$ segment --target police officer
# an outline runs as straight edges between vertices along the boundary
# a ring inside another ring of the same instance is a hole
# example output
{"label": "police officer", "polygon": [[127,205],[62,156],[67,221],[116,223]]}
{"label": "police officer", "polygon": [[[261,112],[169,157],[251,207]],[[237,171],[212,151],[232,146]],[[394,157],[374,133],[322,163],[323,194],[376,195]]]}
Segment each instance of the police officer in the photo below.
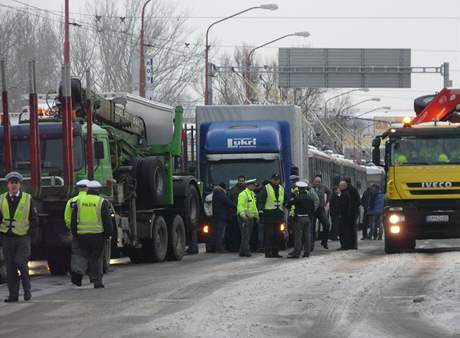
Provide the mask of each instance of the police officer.
{"label": "police officer", "polygon": [[279,229],[280,224],[284,222],[284,189],[280,182],[280,178],[279,174],[274,174],[271,178],[271,180],[260,193],[258,204],[259,210],[262,210],[263,220],[265,231],[264,237],[265,245],[265,256],[268,258],[278,258],[282,257],[279,253],[279,248],[281,239]]}
{"label": "police officer", "polygon": [[240,227],[241,237],[240,251],[239,253],[240,257],[249,257],[251,256],[249,244],[254,224],[254,222],[259,220],[259,215],[256,203],[256,199],[254,191],[256,188],[256,179],[246,180],[246,187],[238,196],[237,210],[238,222]]}
{"label": "police officer", "polygon": [[72,233],[78,242],[78,255],[84,257],[84,264],[78,267],[71,267],[77,269],[72,272],[72,281],[76,286],[81,286],[83,276],[87,270],[91,281],[94,285],[94,288],[103,288],[102,277],[103,273],[102,268],[102,258],[105,242],[110,236],[112,232],[112,219],[110,209],[110,203],[98,195],[101,187],[100,183],[96,181],[90,181],[87,185],[88,190],[87,195],[83,196],[76,201],[76,206],[72,209],[71,226]]}
{"label": "police officer", "polygon": [[309,257],[311,250],[312,237],[311,224],[311,218],[315,211],[315,206],[314,201],[311,196],[307,191],[308,185],[306,182],[300,181],[296,182],[297,192],[294,196],[293,194],[287,205],[288,207],[295,206],[294,227],[294,250],[288,254],[288,258],[299,258],[302,250],[302,242],[304,245],[304,257]]}
{"label": "police officer", "polygon": [[[21,184],[23,177],[19,172],[10,172],[6,177],[8,191],[0,196],[0,219],[1,217],[0,229],[7,272],[7,279],[9,295],[4,302],[17,302],[19,295],[19,281],[21,278],[24,294],[24,300],[29,301],[31,298],[31,287],[28,266],[28,261],[31,251],[31,236],[33,239],[36,235],[38,221],[36,218],[37,213],[33,207],[31,195],[21,191]],[[18,271],[21,273],[19,278]]]}

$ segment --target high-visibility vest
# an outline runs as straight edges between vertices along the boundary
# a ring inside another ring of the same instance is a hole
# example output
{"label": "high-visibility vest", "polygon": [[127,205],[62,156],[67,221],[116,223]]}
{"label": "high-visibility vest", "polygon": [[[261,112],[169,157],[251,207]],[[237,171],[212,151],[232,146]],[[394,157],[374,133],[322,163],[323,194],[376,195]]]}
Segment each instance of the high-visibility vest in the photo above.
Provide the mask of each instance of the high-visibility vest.
{"label": "high-visibility vest", "polygon": [[88,195],[83,196],[76,201],[77,213],[77,234],[99,234],[104,232],[104,229],[102,219],[101,210],[104,199],[102,197],[95,195]]}
{"label": "high-visibility vest", "polygon": [[12,219],[11,216],[7,197],[9,193],[5,193],[0,196],[0,210],[2,214],[3,219],[0,225],[0,233],[7,233],[10,228],[12,233],[19,236],[23,236],[27,235],[30,227],[29,216],[30,218],[31,200],[31,195],[23,192],[20,199],[15,212]]}
{"label": "high-visibility vest", "polygon": [[70,229],[71,222],[72,208],[72,204],[77,202],[77,200],[83,196],[86,196],[87,193],[85,191],[81,191],[78,195],[73,197],[67,201],[65,209],[64,216],[65,223],[68,229]]}
{"label": "high-visibility vest", "polygon": [[275,191],[274,190],[271,184],[268,184],[264,187],[266,187],[267,194],[267,198],[265,203],[264,210],[277,210],[275,209],[283,210],[284,196],[284,189],[280,184],[279,187],[279,192],[278,199],[276,199]]}
{"label": "high-visibility vest", "polygon": [[240,216],[244,215],[244,216],[258,219],[258,211],[256,203],[256,198],[254,192],[247,188],[241,192],[238,196],[237,213]]}

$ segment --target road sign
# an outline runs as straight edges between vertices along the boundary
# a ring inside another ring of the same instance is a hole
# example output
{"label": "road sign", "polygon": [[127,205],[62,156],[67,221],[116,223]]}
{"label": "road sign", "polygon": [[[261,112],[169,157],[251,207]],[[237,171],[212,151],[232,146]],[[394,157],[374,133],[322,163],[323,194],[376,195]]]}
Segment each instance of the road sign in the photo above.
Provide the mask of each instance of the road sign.
{"label": "road sign", "polygon": [[411,49],[329,49],[307,48],[279,48],[279,86],[283,88],[409,88],[411,84]]}

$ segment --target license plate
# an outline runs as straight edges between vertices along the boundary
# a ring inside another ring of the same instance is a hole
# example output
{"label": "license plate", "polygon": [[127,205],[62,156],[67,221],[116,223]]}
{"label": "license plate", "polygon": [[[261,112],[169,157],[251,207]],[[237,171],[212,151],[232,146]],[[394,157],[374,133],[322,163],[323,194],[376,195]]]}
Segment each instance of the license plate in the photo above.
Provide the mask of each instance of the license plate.
{"label": "license plate", "polygon": [[426,217],[426,221],[430,223],[441,222],[449,222],[449,215],[429,215],[427,216]]}

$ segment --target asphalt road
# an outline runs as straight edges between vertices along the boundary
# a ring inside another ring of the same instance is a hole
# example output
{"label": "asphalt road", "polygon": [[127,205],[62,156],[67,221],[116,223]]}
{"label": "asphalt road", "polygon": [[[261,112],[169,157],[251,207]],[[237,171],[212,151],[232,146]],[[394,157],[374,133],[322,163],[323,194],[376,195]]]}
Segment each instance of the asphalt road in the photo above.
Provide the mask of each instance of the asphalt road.
{"label": "asphalt road", "polygon": [[[333,243],[330,250],[318,250],[308,259],[295,260],[281,259],[266,259],[259,253],[248,259],[239,258],[234,254],[202,254],[185,257],[183,261],[158,264],[131,265],[127,260],[118,260],[109,274],[105,276],[106,289],[93,289],[88,282],[81,288],[73,287],[67,278],[50,276],[39,262],[33,265],[33,300],[14,304],[0,303],[0,337],[11,337],[418,337],[460,337],[460,318],[458,286],[457,280],[460,254],[460,241],[421,242],[415,254],[383,255],[383,242],[363,241],[358,251],[336,252],[337,244]],[[0,296],[7,296],[6,286],[0,285]]]}

